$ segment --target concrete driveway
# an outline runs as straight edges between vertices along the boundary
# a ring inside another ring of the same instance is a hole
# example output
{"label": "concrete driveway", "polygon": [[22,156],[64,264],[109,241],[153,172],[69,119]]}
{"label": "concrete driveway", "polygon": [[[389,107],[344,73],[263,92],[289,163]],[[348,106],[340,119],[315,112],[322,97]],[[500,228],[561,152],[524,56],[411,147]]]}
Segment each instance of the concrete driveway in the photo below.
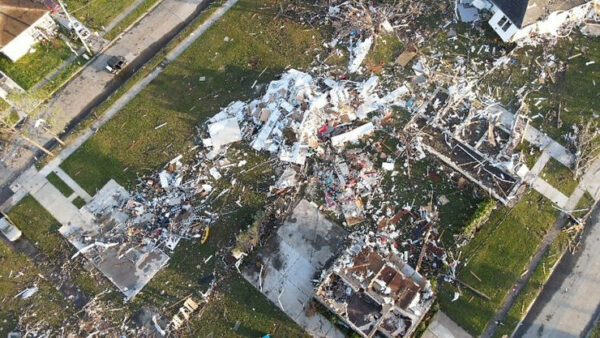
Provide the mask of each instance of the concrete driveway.
{"label": "concrete driveway", "polygon": [[260,251],[258,257],[265,271],[252,264],[243,273],[244,277],[300,326],[306,330],[310,335],[317,337],[343,337],[342,333],[335,328],[327,319],[317,313],[311,315],[307,314],[307,309],[314,294],[313,280],[317,272],[321,270],[330,259],[334,258],[344,249],[347,233],[344,229],[328,220],[319,212],[317,206],[303,199],[295,208],[292,215]]}

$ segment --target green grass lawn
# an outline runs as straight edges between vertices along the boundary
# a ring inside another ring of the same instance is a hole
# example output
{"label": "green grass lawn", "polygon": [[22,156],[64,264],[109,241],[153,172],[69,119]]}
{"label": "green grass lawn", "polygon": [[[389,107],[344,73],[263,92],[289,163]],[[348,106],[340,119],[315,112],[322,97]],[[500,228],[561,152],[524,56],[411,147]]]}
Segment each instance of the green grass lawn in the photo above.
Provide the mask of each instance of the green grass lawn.
{"label": "green grass lawn", "polygon": [[[13,253],[0,241],[0,297],[1,301],[0,312],[0,336],[7,336],[16,326],[20,316],[26,314],[30,315],[35,313],[35,316],[27,316],[23,324],[28,325],[40,324],[48,328],[58,329],[74,311],[68,301],[50,284],[46,280],[39,277],[40,271],[22,254]],[[40,290],[28,299],[14,298],[17,294],[27,288],[33,287],[35,284]]]}
{"label": "green grass lawn", "polygon": [[73,194],[74,192],[56,173],[52,172],[46,178],[49,182],[61,192],[67,198]]}
{"label": "green grass lawn", "polygon": [[[192,324],[191,330],[192,336],[237,337],[261,337],[268,333],[275,337],[310,337],[304,331],[257,290],[238,274],[233,274],[216,291],[216,297],[208,304],[203,316]],[[239,328],[234,330],[237,322],[239,322]]]}
{"label": "green grass lawn", "polygon": [[23,89],[28,90],[41,80],[45,76],[62,64],[72,53],[65,43],[65,42],[59,39],[55,39],[51,41],[42,41],[35,46],[36,51],[26,55],[14,63],[9,59],[0,54],[0,69],[20,85]]}
{"label": "green grass lawn", "polygon": [[542,171],[540,175],[541,178],[567,196],[570,196],[578,185],[578,181],[575,180],[573,172],[568,168],[553,158],[551,158],[546,165]]}
{"label": "green grass lawn", "polygon": [[[488,86],[491,92],[499,94],[501,103],[517,108],[518,104],[514,94],[518,89],[524,86],[532,90],[527,100],[530,110],[529,117],[536,116],[531,125],[543,131],[556,141],[570,149],[571,145],[563,136],[573,132],[573,126],[594,118],[594,114],[597,113],[597,103],[600,97],[597,89],[600,83],[600,40],[587,38],[575,30],[568,38],[560,39],[556,45],[548,45],[528,46],[520,49],[515,53],[511,55],[515,63],[509,67],[502,67],[489,75],[482,83],[481,90],[488,93]],[[553,80],[548,76],[543,80],[539,77],[540,65],[545,66],[547,62],[536,56],[544,54],[555,56],[555,64],[565,64],[565,72],[557,72]],[[595,61],[594,64],[586,65],[589,61]],[[570,58],[578,54],[582,54],[574,58]]]}
{"label": "green grass lawn", "polygon": [[[322,40],[321,33],[284,18],[273,20],[278,7],[265,7],[267,3],[249,0],[238,3],[180,57],[169,65],[162,74],[148,86],[94,136],[60,166],[87,191],[92,194],[112,177],[125,186],[134,181],[137,173],[146,173],[157,168],[193,145],[194,127],[236,98],[244,100],[259,94],[250,86],[258,79],[259,83],[267,83],[290,66],[300,68],[307,68],[314,56],[307,51],[319,46]],[[167,123],[165,127],[155,131],[156,125]],[[206,76],[206,82],[197,81],[200,76]],[[259,78],[259,74],[266,68],[265,73]],[[229,42],[224,41],[225,36],[230,38]]]}
{"label": "green grass lawn", "polygon": [[143,15],[147,11],[153,6],[163,0],[145,0],[137,7],[130,13],[111,30],[104,35],[104,38],[108,40],[112,40],[118,36],[121,32],[133,23]]}
{"label": "green grass lawn", "polygon": [[589,192],[586,191],[580,200],[575,208],[575,211],[573,212],[573,216],[578,217],[580,218],[585,216],[593,206],[595,202],[592,196]]}
{"label": "green grass lawn", "polygon": [[[385,203],[391,200],[400,205],[427,206],[432,200],[432,190],[434,204],[438,204],[437,199],[444,195],[449,201],[446,205],[438,205],[438,231],[443,234],[444,245],[450,246],[455,242],[454,235],[462,233],[466,224],[482,199],[476,195],[472,187],[468,185],[460,190],[455,181],[451,180],[445,171],[439,169],[441,165],[436,160],[429,158],[420,161],[410,163],[411,171],[409,178],[408,172],[402,168],[403,163],[396,163],[396,167],[399,173],[393,177],[391,173],[385,173],[381,185],[382,193],[373,199],[374,208],[378,210],[381,202]],[[381,167],[379,160],[374,166]]]}
{"label": "green grass lawn", "polygon": [[103,26],[107,25],[120,14],[135,2],[135,0],[121,0],[117,1],[111,0],[65,0],[65,4],[70,13],[76,17],[77,19],[90,28],[97,31],[103,31]]}
{"label": "green grass lawn", "polygon": [[[259,84],[268,83],[288,67],[306,69],[314,57],[312,50],[320,47],[323,33],[280,16],[275,18],[279,7],[277,1],[241,0],[196,42],[174,61],[130,103],[62,164],[62,168],[87,191],[92,194],[112,178],[131,189],[138,173],[143,174],[159,168],[178,154],[189,155],[186,150],[194,145],[195,127],[235,99],[245,100],[260,95],[251,85],[257,80]],[[216,191],[231,189],[211,206],[224,213],[212,227],[206,244],[183,240],[173,254],[168,267],[160,271],[130,304],[132,311],[142,306],[161,308],[191,294],[196,297],[209,286],[204,281],[213,274],[218,278],[226,278],[219,285],[216,298],[200,320],[191,323],[192,335],[214,332],[214,336],[255,335],[274,332],[279,336],[299,336],[303,333],[270,302],[222,263],[222,258],[228,254],[227,247],[234,242],[237,235],[252,223],[254,215],[264,207],[267,198],[265,192],[273,181],[273,168],[267,165],[242,175],[241,171],[261,163],[268,159],[268,154],[254,152],[246,145],[235,145],[226,156],[233,162],[245,160],[249,163],[244,167],[235,167],[215,185]],[[237,332],[232,330],[238,320],[241,324]],[[155,131],[156,125],[167,123],[165,127]],[[237,185],[231,186],[232,178],[237,178]],[[199,76],[206,76],[205,83],[198,80]],[[174,308],[166,312],[167,316],[174,314]],[[264,73],[259,79],[259,74],[266,68]],[[237,205],[238,198],[243,207]]]}
{"label": "green grass lawn", "polygon": [[[4,100],[5,99],[0,98],[0,112],[4,112],[10,108],[10,104]],[[1,116],[1,113],[0,114]],[[10,122],[10,119],[9,120]]]}
{"label": "green grass lawn", "polygon": [[568,244],[568,235],[562,231],[551,246],[542,259],[528,282],[523,288],[510,309],[503,321],[503,325],[499,326],[494,336],[499,338],[512,333],[521,319],[526,315],[526,312],[541,291],[545,283],[551,274],[551,270],[562,256],[566,249]]}
{"label": "green grass lawn", "polygon": [[394,34],[379,34],[373,45],[371,50],[368,55],[365,62],[366,65],[381,66],[386,66],[392,64],[400,53],[402,52],[403,44]]}
{"label": "green grass lawn", "polygon": [[542,153],[538,148],[532,145],[528,141],[524,140],[515,148],[515,151],[520,151],[524,158],[524,162],[526,166],[531,170],[535,164],[540,157]]}
{"label": "green grass lawn", "polygon": [[[457,272],[457,278],[488,295],[492,299],[488,301],[475,295],[468,290],[463,288],[461,297],[455,302],[450,302],[457,288],[447,283],[441,283],[439,290],[439,296],[440,308],[463,328],[476,336],[482,332],[506,294],[511,289],[540,243],[541,239],[555,220],[558,214],[557,210],[553,208],[551,202],[535,191],[530,191],[511,209],[500,207],[493,212],[489,220],[470,243],[462,249],[461,259],[462,263]],[[480,282],[471,272],[478,276],[482,280]]]}
{"label": "green grass lawn", "polygon": [[74,251],[70,244],[66,241],[58,231],[61,225],[32,197],[29,195],[22,199],[20,203],[13,207],[8,214],[10,218],[29,240],[52,260],[60,262],[69,257]]}
{"label": "green grass lawn", "polygon": [[44,98],[48,97],[62,87],[66,82],[72,78],[77,71],[78,71],[86,64],[87,60],[83,56],[79,56],[72,62],[65,67],[56,74],[56,76],[42,86],[37,89],[36,93],[34,93],[37,97]]}
{"label": "green grass lawn", "polygon": [[592,329],[590,333],[590,338],[600,338],[600,321],[597,321]]}
{"label": "green grass lawn", "polygon": [[78,196],[73,200],[73,204],[79,209],[83,207],[86,203],[84,199]]}

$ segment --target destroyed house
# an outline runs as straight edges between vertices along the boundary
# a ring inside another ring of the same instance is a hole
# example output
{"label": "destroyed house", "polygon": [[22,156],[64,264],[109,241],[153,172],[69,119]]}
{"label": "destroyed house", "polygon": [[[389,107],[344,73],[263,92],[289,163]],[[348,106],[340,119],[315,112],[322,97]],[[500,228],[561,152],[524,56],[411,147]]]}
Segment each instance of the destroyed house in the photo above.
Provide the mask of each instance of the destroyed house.
{"label": "destroyed house", "polygon": [[355,245],[344,255],[338,259],[317,288],[316,299],[341,318],[349,326],[363,337],[383,336],[388,337],[410,337],[434,301],[434,295],[428,281],[395,254],[387,252],[381,252],[369,246],[363,245]]}
{"label": "destroyed house", "polygon": [[474,0],[470,3],[479,9],[485,9],[491,11],[492,17],[488,22],[497,34],[506,42],[513,42],[528,36],[533,33],[538,32],[543,33],[555,31],[560,26],[569,20],[585,16],[587,0]]}

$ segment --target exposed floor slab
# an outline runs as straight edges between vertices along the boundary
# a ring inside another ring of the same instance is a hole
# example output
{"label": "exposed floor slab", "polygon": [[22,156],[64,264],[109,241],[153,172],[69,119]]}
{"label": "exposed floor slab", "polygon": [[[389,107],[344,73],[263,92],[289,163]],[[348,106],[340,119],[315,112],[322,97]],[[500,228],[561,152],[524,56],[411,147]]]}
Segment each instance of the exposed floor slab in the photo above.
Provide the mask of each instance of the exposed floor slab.
{"label": "exposed floor slab", "polygon": [[472,336],[453,321],[446,314],[441,311],[438,311],[432,320],[424,334],[423,334],[422,338],[472,338]]}
{"label": "exposed floor slab", "polygon": [[324,317],[319,314],[308,316],[306,311],[314,292],[313,280],[315,276],[344,246],[347,234],[341,227],[330,222],[318,210],[316,206],[306,200],[302,200],[295,209],[291,217],[279,229],[259,255],[264,265],[263,278],[259,277],[260,271],[254,267],[242,272],[244,277],[311,335],[322,337],[343,337],[344,335],[339,331]]}

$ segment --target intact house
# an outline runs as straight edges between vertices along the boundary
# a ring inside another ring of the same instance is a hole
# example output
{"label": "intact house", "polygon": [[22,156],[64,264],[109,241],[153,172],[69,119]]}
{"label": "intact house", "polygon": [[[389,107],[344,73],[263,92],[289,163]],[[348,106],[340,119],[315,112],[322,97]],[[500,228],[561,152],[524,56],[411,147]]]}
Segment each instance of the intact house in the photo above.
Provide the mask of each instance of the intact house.
{"label": "intact house", "polygon": [[36,43],[52,35],[57,26],[53,19],[50,17],[50,13],[46,8],[43,3],[30,0],[0,0],[0,52],[10,59],[11,61],[15,62],[28,53]]}
{"label": "intact house", "polygon": [[492,13],[492,17],[488,22],[497,34],[506,42],[514,42],[536,33],[543,34],[557,34],[557,30],[564,24],[571,21],[577,21],[584,18],[590,8],[590,4],[589,0],[463,0],[462,3],[469,4],[481,10],[487,10]]}

